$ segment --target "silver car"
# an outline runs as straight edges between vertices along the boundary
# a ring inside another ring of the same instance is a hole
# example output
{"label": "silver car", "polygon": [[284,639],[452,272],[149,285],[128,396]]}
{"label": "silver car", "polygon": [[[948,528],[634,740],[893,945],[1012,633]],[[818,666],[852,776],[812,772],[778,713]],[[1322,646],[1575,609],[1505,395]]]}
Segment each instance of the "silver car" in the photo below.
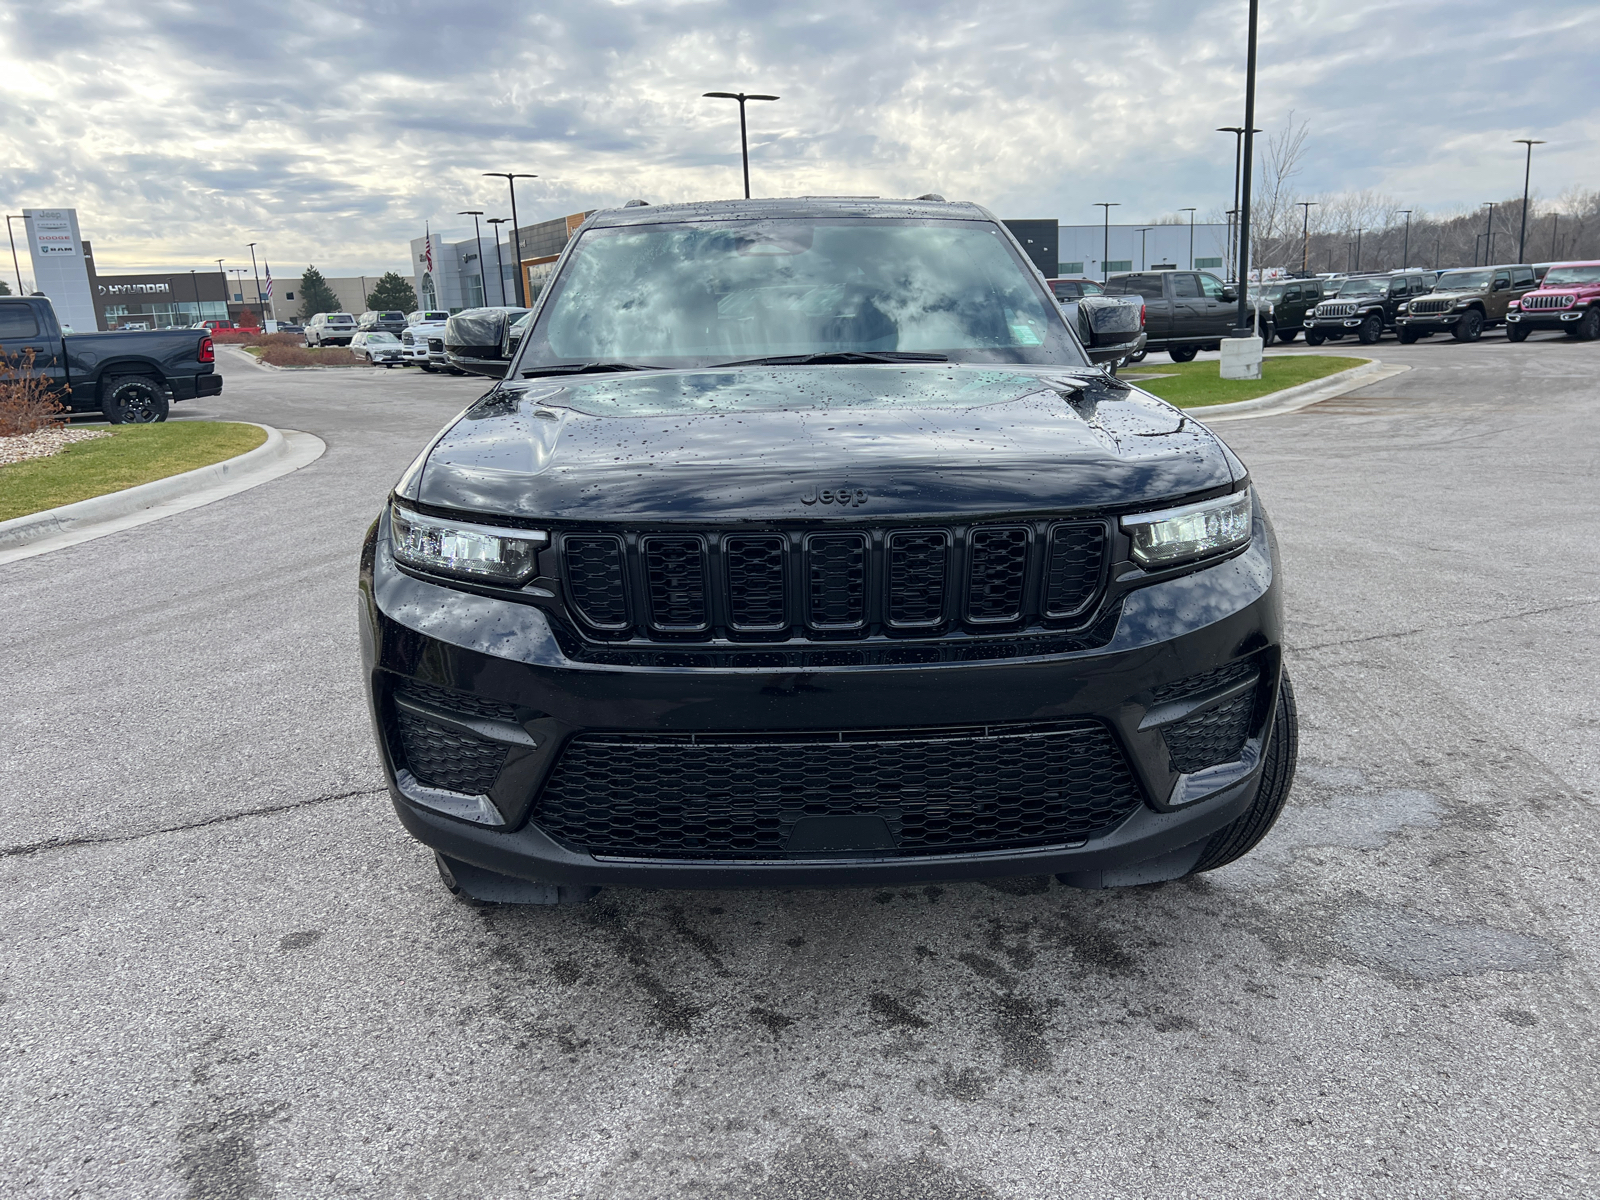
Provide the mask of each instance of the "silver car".
{"label": "silver car", "polygon": [[350,345],[352,353],[376,366],[390,367],[403,365],[401,340],[390,332],[378,330],[356,332]]}

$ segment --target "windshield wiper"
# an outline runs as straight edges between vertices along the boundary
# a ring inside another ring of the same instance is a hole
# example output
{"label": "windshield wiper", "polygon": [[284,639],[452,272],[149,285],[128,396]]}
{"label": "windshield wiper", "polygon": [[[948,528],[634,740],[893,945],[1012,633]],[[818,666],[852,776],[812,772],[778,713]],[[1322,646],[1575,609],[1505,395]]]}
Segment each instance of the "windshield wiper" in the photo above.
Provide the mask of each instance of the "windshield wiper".
{"label": "windshield wiper", "polygon": [[850,364],[857,363],[935,362],[947,362],[950,358],[944,354],[886,351],[879,352],[835,351],[795,355],[763,357],[717,364],[720,367],[755,365]]}
{"label": "windshield wiper", "polygon": [[644,364],[617,362],[594,361],[590,362],[555,364],[547,366],[529,368],[520,372],[521,377],[528,378],[550,375],[565,375],[635,371],[667,370],[667,368]]}

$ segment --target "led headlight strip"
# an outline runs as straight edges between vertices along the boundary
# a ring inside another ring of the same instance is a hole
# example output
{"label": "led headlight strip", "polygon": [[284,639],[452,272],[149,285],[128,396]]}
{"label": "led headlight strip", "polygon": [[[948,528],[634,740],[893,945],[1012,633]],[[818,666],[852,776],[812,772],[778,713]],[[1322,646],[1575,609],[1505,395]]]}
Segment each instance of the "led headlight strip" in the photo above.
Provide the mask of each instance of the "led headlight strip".
{"label": "led headlight strip", "polygon": [[392,551],[399,562],[432,572],[458,577],[514,585],[519,585],[534,573],[536,551],[550,540],[545,531],[493,527],[451,519],[421,515],[392,502],[390,515]]}
{"label": "led headlight strip", "polygon": [[1251,492],[1248,488],[1240,492],[1190,505],[1121,517],[1121,526],[1131,536],[1133,560],[1149,569],[1159,569],[1227,552],[1246,544],[1251,538],[1252,515]]}

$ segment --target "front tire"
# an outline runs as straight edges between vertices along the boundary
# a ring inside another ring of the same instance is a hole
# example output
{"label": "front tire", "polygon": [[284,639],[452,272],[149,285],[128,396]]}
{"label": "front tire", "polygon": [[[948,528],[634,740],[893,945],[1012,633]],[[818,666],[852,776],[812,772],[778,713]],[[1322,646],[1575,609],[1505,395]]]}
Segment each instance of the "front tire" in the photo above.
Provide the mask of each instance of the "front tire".
{"label": "front tire", "polygon": [[1197,347],[1173,347],[1166,352],[1174,363],[1187,363],[1194,360],[1198,352]]}
{"label": "front tire", "polygon": [[1510,342],[1517,343],[1525,342],[1529,335],[1529,330],[1520,324],[1507,324],[1507,337]]}
{"label": "front tire", "polygon": [[1297,759],[1298,719],[1292,684],[1286,671],[1282,677],[1277,709],[1265,752],[1260,784],[1254,803],[1244,814],[1211,836],[1190,874],[1214,870],[1243,856],[1255,847],[1271,829],[1284,808],[1293,784]]}
{"label": "front tire", "polygon": [[1325,337],[1322,333],[1312,330],[1305,331],[1305,341],[1308,346],[1315,347],[1321,346],[1326,341]]}
{"label": "front tire", "polygon": [[108,422],[114,425],[155,423],[167,421],[169,405],[165,390],[157,381],[144,376],[122,376],[108,380],[102,392],[101,409]]}
{"label": "front tire", "polygon": [[1577,324],[1576,338],[1586,341],[1592,341],[1600,339],[1600,308],[1592,308],[1587,311],[1582,319]]}
{"label": "front tire", "polygon": [[1276,335],[1280,344],[1288,344],[1294,342],[1299,331],[1291,329],[1278,331]]}
{"label": "front tire", "polygon": [[1362,321],[1357,332],[1358,341],[1364,345],[1376,344],[1381,338],[1383,330],[1383,318],[1376,314],[1371,314]]}
{"label": "front tire", "polygon": [[1483,315],[1475,309],[1466,312],[1456,323],[1452,329],[1452,334],[1455,340],[1462,342],[1470,342],[1478,340],[1481,336],[1483,329]]}
{"label": "front tire", "polygon": [[1397,332],[1398,341],[1402,344],[1409,345],[1415,344],[1418,339],[1418,333],[1412,329],[1402,327]]}

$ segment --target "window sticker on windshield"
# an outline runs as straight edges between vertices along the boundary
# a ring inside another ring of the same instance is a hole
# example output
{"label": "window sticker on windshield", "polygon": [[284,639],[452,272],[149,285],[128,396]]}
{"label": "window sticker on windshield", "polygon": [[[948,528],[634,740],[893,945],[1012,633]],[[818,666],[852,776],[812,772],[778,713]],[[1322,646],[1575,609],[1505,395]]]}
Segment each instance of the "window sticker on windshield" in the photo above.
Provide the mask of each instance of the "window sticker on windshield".
{"label": "window sticker on windshield", "polygon": [[1009,329],[1016,345],[1029,346],[1037,346],[1042,344],[1042,339],[1031,327],[1025,324],[1010,324]]}

